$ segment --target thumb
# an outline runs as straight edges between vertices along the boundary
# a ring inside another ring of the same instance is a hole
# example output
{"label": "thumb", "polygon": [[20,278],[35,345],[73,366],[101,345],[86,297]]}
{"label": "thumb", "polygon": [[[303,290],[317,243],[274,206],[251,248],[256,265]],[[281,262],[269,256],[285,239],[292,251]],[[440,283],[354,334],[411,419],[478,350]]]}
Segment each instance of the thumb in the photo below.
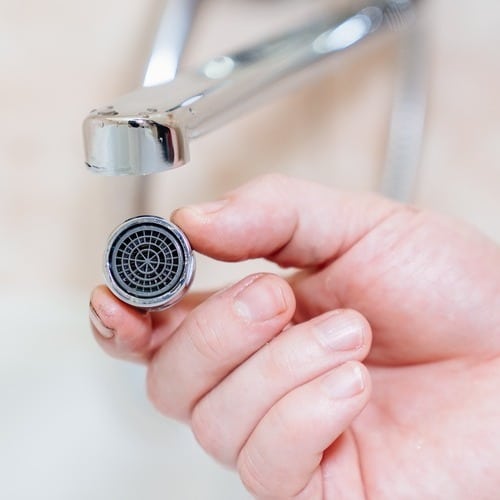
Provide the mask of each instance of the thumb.
{"label": "thumb", "polygon": [[260,178],[226,195],[222,200],[204,205],[192,206],[179,209],[172,216],[173,221],[185,231],[195,250],[220,260],[235,261],[265,257],[283,266],[308,267],[321,265],[340,256],[375,226],[401,206],[395,203],[372,194],[361,195],[339,192],[320,185],[278,175],[269,175]]}

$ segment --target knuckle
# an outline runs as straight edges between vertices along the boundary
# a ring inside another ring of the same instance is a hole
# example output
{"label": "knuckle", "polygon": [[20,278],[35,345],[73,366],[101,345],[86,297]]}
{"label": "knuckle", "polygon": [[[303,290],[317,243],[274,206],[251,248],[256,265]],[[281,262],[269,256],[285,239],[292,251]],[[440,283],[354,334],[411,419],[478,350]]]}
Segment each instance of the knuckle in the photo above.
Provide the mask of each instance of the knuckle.
{"label": "knuckle", "polygon": [[220,459],[220,436],[225,435],[217,427],[217,420],[215,417],[214,412],[211,411],[209,403],[204,399],[195,406],[192,412],[190,425],[193,434],[200,446],[211,456],[217,459]]}
{"label": "knuckle", "polygon": [[220,363],[224,359],[226,350],[224,344],[222,332],[224,330],[221,324],[221,320],[216,320],[211,315],[203,314],[205,315],[194,314],[187,329],[187,333],[192,346],[201,357],[212,363]]}
{"label": "knuckle", "polygon": [[179,420],[185,420],[187,417],[187,409],[172,398],[170,388],[166,379],[161,373],[161,369],[154,359],[149,363],[146,375],[146,390],[148,398],[157,410],[164,415]]}
{"label": "knuckle", "polygon": [[[312,498],[310,497],[303,497],[302,493],[305,489],[304,478],[291,472],[289,465],[274,461],[272,450],[268,449],[267,444],[253,440],[249,440],[240,452],[237,462],[237,470],[241,480],[247,490],[253,495],[259,498]],[[270,426],[281,441],[295,444],[296,449],[300,448],[298,441],[302,438],[297,433],[297,423],[284,406],[276,405],[268,415],[270,419]]]}
{"label": "knuckle", "polygon": [[290,442],[296,440],[297,428],[297,421],[293,417],[293,412],[288,411],[288,406],[282,404],[278,404],[274,406],[269,414],[270,419],[277,435],[281,436],[284,442]]}
{"label": "knuckle", "polygon": [[262,455],[256,447],[247,444],[240,453],[237,464],[237,470],[241,481],[247,490],[256,498],[276,499],[289,498],[296,498],[304,487],[303,485],[298,486],[296,478],[290,477],[289,471],[270,466],[266,457]]}
{"label": "knuckle", "polygon": [[[304,499],[317,498],[316,496],[311,497],[305,489],[304,485],[294,477],[290,477],[288,472],[286,471],[277,475],[266,465],[260,459],[252,455],[244,449],[240,455],[237,466],[237,470],[241,481],[246,489],[256,498],[277,499]],[[263,463],[262,467],[258,466],[259,461]]]}
{"label": "knuckle", "polygon": [[199,401],[192,410],[190,423],[192,432],[198,443],[206,452],[220,463],[230,467],[234,467],[236,463],[238,455],[243,443],[239,441],[241,437],[232,427],[226,416],[224,411],[217,407],[217,403],[213,402],[210,393]]}
{"label": "knuckle", "polygon": [[261,471],[262,470],[259,466],[257,457],[249,451],[248,446],[243,448],[238,459],[237,470],[242,483],[247,490],[255,497],[263,497],[276,496],[276,492],[270,491],[268,487],[264,476]]}

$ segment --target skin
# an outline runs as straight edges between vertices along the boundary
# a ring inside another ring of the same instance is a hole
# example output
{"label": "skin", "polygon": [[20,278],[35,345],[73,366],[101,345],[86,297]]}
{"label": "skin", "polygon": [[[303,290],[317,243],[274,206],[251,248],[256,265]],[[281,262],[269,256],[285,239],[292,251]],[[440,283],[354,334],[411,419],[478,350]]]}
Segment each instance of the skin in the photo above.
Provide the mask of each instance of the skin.
{"label": "skin", "polygon": [[297,180],[274,175],[261,178],[226,195],[222,201],[177,210],[172,218],[185,232],[196,250],[217,259],[235,262],[262,256],[285,267],[300,269],[289,281],[273,275],[254,275],[215,294],[194,294],[166,312],[143,314],[117,301],[105,287],[97,287],[91,297],[93,331],[100,345],[114,357],[143,361],[148,364],[148,393],[160,412],[189,424],[202,447],[217,460],[236,469],[248,490],[259,499],[498,499],[500,454],[500,401],[496,384],[500,377],[500,249],[472,228],[456,221],[377,197],[339,192]]}

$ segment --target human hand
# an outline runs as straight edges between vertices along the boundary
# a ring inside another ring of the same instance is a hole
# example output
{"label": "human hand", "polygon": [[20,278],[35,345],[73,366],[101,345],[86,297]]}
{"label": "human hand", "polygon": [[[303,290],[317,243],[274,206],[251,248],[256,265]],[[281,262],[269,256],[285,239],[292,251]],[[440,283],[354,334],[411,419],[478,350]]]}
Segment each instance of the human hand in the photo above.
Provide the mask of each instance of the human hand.
{"label": "human hand", "polygon": [[258,498],[335,499],[339,498],[406,499],[493,499],[498,497],[500,456],[498,381],[500,377],[500,249],[472,229],[459,223],[374,196],[339,193],[320,186],[277,176],[266,176],[229,194],[222,202],[177,210],[172,219],[186,232],[195,250],[217,259],[235,261],[261,257],[302,270],[288,282],[274,275],[255,275],[213,295],[193,294],[169,311],[143,314],[119,302],[102,286],[92,294],[94,332],[102,347],[116,357],[142,360],[148,364],[148,388],[151,399],[164,414],[186,421],[203,447],[218,460],[237,469],[246,487]]}

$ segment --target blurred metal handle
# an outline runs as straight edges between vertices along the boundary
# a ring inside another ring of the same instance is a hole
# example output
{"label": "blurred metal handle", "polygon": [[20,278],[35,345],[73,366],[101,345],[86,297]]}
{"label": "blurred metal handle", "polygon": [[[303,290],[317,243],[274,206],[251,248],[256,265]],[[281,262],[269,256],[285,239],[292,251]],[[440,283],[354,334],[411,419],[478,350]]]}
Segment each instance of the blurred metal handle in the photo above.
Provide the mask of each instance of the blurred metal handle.
{"label": "blurred metal handle", "polygon": [[143,86],[146,87],[163,84],[173,80],[175,76],[190,33],[199,0],[166,0],[165,5],[155,38],[143,82]]}
{"label": "blurred metal handle", "polygon": [[427,110],[428,78],[428,54],[425,31],[420,20],[417,21],[406,34],[400,49],[399,58],[399,65],[386,153],[386,158],[381,178],[380,190],[382,194],[402,202],[411,202],[415,196],[418,174],[421,160]]}

